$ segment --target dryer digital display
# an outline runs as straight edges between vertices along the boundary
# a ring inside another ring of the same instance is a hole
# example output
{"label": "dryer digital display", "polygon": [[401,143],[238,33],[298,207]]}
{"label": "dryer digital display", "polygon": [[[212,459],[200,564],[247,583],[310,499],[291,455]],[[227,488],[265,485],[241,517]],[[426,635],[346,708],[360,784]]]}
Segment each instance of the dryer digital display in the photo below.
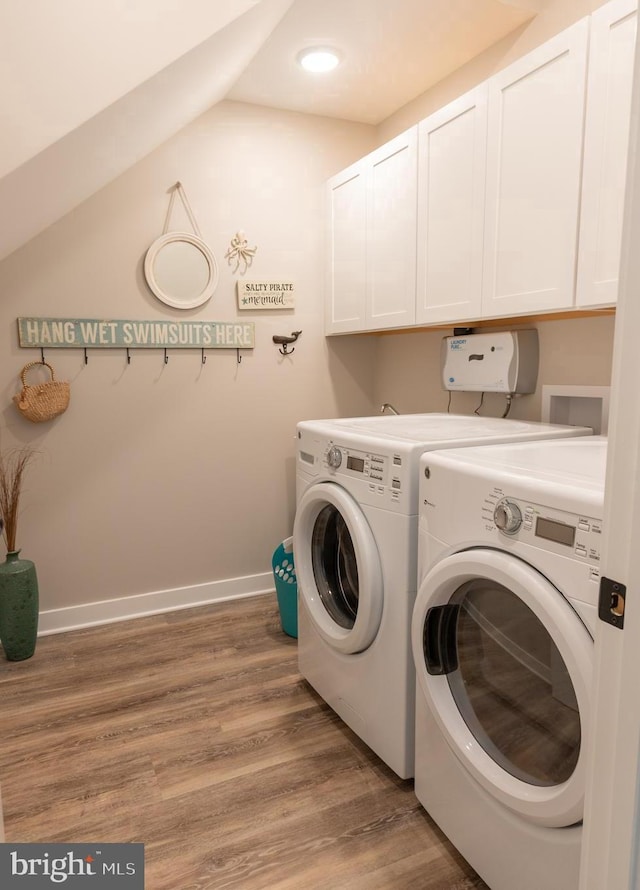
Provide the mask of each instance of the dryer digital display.
{"label": "dryer digital display", "polygon": [[365,466],[365,462],[363,458],[356,457],[349,455],[347,459],[347,468],[361,473],[364,472]]}
{"label": "dryer digital display", "polygon": [[536,528],[535,532],[536,536],[561,544],[573,547],[575,540],[576,528],[570,525],[546,518],[538,517],[536,523]]}

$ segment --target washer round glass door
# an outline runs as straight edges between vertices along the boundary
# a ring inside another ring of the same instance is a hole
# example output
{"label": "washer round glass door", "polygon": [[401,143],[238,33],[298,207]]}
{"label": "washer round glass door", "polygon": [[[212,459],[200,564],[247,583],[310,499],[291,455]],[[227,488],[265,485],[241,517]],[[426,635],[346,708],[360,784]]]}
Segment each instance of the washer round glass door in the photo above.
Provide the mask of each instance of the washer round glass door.
{"label": "washer round glass door", "polygon": [[419,686],[444,736],[461,763],[493,797],[533,823],[556,827],[573,825],[582,819],[585,777],[583,732],[589,718],[589,695],[593,658],[593,641],[573,607],[543,575],[518,558],[497,550],[473,549],[444,558],[426,575],[417,597],[412,624],[412,644]]}
{"label": "washer round glass door", "polygon": [[368,647],[376,636],[381,621],[383,592],[382,575],[377,547],[370,527],[360,507],[347,491],[335,483],[317,483],[305,492],[298,505],[294,527],[294,550],[299,593],[319,634],[337,650],[347,653],[359,652]]}

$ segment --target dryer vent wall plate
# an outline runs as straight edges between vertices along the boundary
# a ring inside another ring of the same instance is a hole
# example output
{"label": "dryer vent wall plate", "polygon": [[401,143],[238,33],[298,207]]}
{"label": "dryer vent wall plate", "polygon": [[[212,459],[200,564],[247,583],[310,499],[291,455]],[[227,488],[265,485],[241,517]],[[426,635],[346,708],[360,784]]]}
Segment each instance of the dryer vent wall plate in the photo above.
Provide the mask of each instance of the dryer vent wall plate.
{"label": "dryer vent wall plate", "polygon": [[515,331],[480,334],[443,338],[441,353],[442,381],[444,389],[451,391],[493,392],[527,394],[535,391],[537,378],[539,357],[538,334],[536,330]]}
{"label": "dryer vent wall plate", "polygon": [[541,418],[543,422],[577,426],[587,426],[592,428],[595,435],[608,435],[608,426],[610,391],[610,386],[542,385],[542,405]]}

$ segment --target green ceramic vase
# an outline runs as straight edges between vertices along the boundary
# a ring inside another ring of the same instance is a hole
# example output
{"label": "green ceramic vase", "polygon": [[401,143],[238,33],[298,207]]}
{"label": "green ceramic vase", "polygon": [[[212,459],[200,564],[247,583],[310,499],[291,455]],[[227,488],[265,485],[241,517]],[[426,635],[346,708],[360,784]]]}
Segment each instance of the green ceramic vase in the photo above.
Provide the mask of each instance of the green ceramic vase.
{"label": "green ceramic vase", "polygon": [[34,653],[36,644],[39,612],[39,600],[37,576],[34,562],[19,558],[20,550],[7,552],[6,562],[0,564],[0,638],[7,660],[18,661],[30,658]]}

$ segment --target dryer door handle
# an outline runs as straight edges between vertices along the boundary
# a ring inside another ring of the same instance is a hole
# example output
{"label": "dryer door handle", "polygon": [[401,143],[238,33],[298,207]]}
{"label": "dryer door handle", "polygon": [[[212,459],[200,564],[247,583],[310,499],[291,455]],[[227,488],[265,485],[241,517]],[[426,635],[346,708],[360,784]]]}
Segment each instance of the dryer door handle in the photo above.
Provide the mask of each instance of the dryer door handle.
{"label": "dryer door handle", "polygon": [[429,608],[426,614],[423,631],[423,650],[427,672],[431,675],[439,676],[453,672],[458,668],[456,634],[458,617],[460,606],[455,604],[446,604]]}

